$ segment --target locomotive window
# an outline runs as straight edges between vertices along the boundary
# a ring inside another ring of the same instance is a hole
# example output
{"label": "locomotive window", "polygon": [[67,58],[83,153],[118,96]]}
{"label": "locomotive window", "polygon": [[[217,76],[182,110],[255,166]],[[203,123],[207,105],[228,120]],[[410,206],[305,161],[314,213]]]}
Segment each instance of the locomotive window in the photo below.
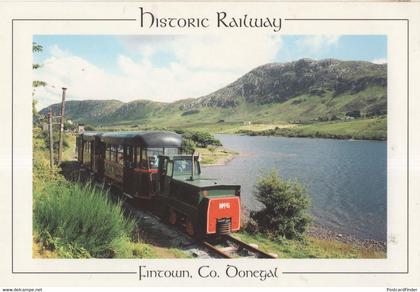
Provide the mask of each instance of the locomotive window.
{"label": "locomotive window", "polygon": [[[183,158],[181,159],[175,159],[174,162],[174,175],[182,175],[191,174],[192,168],[192,163],[191,158]],[[195,164],[194,173],[195,175],[199,175],[200,174],[199,165],[198,161],[194,160]]]}

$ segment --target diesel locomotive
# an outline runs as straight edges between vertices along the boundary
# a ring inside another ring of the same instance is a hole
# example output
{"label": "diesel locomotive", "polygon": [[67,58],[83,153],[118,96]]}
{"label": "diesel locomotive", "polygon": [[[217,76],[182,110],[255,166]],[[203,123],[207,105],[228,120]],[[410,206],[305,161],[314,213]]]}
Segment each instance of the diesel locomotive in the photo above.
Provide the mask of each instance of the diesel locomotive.
{"label": "diesel locomotive", "polygon": [[190,236],[202,237],[213,235],[223,235],[240,230],[240,186],[221,184],[216,180],[202,177],[201,173],[200,158],[197,154],[188,155],[182,154],[182,137],[176,133],[163,131],[143,132],[137,131],[133,132],[85,132],[76,138],[78,161],[92,173],[96,180],[109,184],[119,189],[123,194],[140,202],[147,202],[153,212],[173,225],[178,224],[183,225]]}

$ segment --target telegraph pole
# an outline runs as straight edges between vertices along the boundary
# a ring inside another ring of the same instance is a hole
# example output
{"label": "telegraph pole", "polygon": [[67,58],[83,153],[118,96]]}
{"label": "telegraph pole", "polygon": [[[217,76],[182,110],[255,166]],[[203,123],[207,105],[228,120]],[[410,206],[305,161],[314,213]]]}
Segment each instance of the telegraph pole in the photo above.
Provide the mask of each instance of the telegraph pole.
{"label": "telegraph pole", "polygon": [[52,171],[54,163],[54,159],[53,144],[53,136],[52,119],[52,111],[50,107],[50,110],[48,114],[48,125],[49,131],[50,153],[50,167],[51,171]]}
{"label": "telegraph pole", "polygon": [[58,160],[58,164],[60,164],[62,156],[63,147],[64,121],[65,100],[65,95],[67,88],[63,87],[62,90],[62,98],[61,109],[60,128],[60,138],[59,145]]}

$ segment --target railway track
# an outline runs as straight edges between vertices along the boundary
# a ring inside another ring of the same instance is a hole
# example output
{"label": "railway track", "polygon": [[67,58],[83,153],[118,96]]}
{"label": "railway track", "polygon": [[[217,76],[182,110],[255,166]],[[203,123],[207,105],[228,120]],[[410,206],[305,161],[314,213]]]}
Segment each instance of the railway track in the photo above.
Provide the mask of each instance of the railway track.
{"label": "railway track", "polygon": [[230,235],[225,235],[225,236],[213,242],[203,241],[202,244],[213,253],[217,255],[222,258],[269,258],[274,259],[278,257],[273,254],[267,253],[259,249],[255,246],[248,244],[237,238]]}

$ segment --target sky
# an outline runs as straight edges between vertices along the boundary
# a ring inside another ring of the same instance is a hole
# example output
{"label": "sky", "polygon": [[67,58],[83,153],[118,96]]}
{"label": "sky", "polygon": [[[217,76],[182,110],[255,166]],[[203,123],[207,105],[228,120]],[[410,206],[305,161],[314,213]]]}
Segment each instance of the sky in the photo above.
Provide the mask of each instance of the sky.
{"label": "sky", "polygon": [[387,63],[387,37],[383,35],[322,35],[220,34],[218,35],[34,35],[33,41],[43,46],[43,51],[33,53],[33,62],[42,65],[39,69],[33,70],[33,79],[47,82],[47,86],[34,88],[34,98],[38,100],[38,109],[61,101],[61,87],[68,87],[66,100],[107,99],[115,99],[125,102],[140,99],[168,102],[188,98],[195,98],[209,94],[229,84],[256,67],[273,62],[291,62],[305,57],[317,60],[328,58]]}

